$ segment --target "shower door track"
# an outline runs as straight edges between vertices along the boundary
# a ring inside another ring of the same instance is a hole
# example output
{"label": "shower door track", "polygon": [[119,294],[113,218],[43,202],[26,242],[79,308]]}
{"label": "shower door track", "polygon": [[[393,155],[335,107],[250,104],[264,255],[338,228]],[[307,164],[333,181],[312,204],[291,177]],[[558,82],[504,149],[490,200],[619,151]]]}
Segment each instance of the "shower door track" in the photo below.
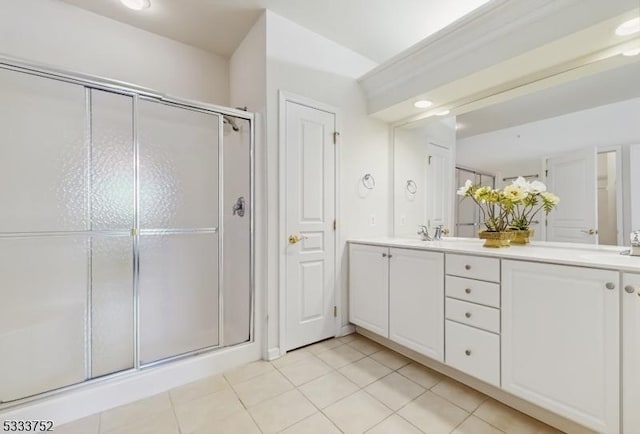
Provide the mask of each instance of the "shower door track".
{"label": "shower door track", "polygon": [[[240,347],[255,343],[255,139],[255,115],[250,112],[198,101],[170,96],[147,88],[124,82],[65,70],[0,54],[0,69],[13,71],[83,86],[86,93],[86,101],[91,102],[91,90],[94,89],[132,97],[133,101],[134,197],[134,227],[131,231],[125,230],[104,230],[66,231],[0,233],[0,239],[84,235],[91,239],[91,235],[112,236],[133,236],[133,257],[134,349],[134,367],[93,378],[88,378],[84,381],[11,401],[0,402],[0,411],[13,407],[110,380],[132,376],[141,371],[222,348]],[[223,166],[221,158],[224,144],[222,130],[223,114],[247,120],[250,126],[249,137],[249,196],[250,217],[249,278],[250,292],[249,337],[248,341],[225,347],[222,337],[223,325],[222,317],[223,299],[223,268],[224,262],[222,248],[224,240],[223,225],[223,209],[222,204],[223,194],[219,194],[218,227],[185,230],[181,229],[139,229],[139,180],[138,105],[140,98],[164,104],[209,114],[218,115],[219,121],[219,182],[218,191],[222,193],[222,182]],[[198,349],[144,364],[140,364],[139,337],[139,296],[138,292],[139,272],[139,235],[186,234],[186,233],[219,234],[218,260],[219,322],[218,332],[219,336],[217,345]],[[91,140],[91,105],[87,103],[87,125],[85,125],[85,139]],[[87,337],[86,373],[91,374],[91,338]],[[91,302],[90,284],[87,293],[87,305]],[[87,328],[91,325],[90,321],[91,309],[88,309]],[[91,158],[91,146],[87,146],[87,158]],[[87,273],[91,272],[90,258]],[[87,188],[92,188],[89,180]],[[86,212],[90,213],[89,205]]]}

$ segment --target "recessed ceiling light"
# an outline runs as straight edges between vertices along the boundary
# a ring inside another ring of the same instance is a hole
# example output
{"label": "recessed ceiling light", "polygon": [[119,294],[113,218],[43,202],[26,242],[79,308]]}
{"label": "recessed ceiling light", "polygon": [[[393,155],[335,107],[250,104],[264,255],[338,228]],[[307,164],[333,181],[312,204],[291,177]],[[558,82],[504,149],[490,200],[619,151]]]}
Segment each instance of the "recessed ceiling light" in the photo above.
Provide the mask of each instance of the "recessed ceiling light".
{"label": "recessed ceiling light", "polygon": [[630,35],[635,33],[640,32],[640,16],[625,22],[616,28],[615,33],[620,36]]}
{"label": "recessed ceiling light", "polygon": [[450,112],[450,110],[441,110],[443,111],[439,111],[435,113],[438,116],[445,116],[449,114]]}
{"label": "recessed ceiling light", "polygon": [[630,57],[631,56],[635,56],[640,54],[640,48],[634,48],[636,49],[628,50],[621,53],[623,54],[621,55]]}
{"label": "recessed ceiling light", "polygon": [[131,9],[136,10],[141,10],[149,8],[151,5],[150,0],[120,0],[123,5]]}
{"label": "recessed ceiling light", "polygon": [[417,108],[426,108],[430,107],[433,103],[431,101],[425,100],[419,100],[414,103],[414,106]]}

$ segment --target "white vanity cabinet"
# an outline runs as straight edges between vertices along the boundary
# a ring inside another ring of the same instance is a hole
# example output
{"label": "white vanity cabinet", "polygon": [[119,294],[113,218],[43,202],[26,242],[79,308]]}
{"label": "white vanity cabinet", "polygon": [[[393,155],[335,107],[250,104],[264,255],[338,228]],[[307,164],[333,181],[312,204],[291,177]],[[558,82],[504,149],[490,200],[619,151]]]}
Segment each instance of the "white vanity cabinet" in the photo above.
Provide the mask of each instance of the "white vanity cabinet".
{"label": "white vanity cabinet", "polygon": [[638,408],[640,404],[640,274],[623,273],[622,310],[622,368],[623,372],[622,379],[622,412],[623,418],[622,433],[640,433],[640,412]]}
{"label": "white vanity cabinet", "polygon": [[349,316],[350,322],[385,337],[389,337],[389,267],[388,260],[389,248],[351,243],[349,261]]}
{"label": "white vanity cabinet", "polygon": [[573,420],[600,433],[619,433],[619,376],[620,372],[619,345],[619,331],[620,273],[616,271],[508,260],[502,260],[502,387],[511,393]]}
{"label": "white vanity cabinet", "polygon": [[496,386],[500,386],[500,259],[472,255],[448,254],[446,256],[446,331],[446,364]]}
{"label": "white vanity cabinet", "polygon": [[436,360],[444,361],[444,253],[392,248],[390,252],[389,265],[389,338],[398,343]]}
{"label": "white vanity cabinet", "polygon": [[443,361],[444,357],[444,253],[372,246],[352,243],[350,247],[350,269],[349,310],[350,322],[389,339],[436,360]]}

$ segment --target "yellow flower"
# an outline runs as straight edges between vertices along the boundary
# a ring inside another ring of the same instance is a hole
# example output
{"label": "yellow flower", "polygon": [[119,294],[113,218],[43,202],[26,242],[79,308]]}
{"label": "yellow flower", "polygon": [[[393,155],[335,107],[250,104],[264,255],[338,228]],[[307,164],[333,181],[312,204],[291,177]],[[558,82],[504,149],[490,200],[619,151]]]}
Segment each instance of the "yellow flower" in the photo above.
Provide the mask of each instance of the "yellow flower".
{"label": "yellow flower", "polygon": [[475,199],[480,202],[484,202],[488,200],[492,190],[488,187],[486,186],[482,186],[475,191],[474,196]]}
{"label": "yellow flower", "polygon": [[527,197],[527,192],[519,186],[514,184],[515,185],[510,185],[504,188],[503,192],[504,196],[512,202],[516,203],[521,201]]}
{"label": "yellow flower", "polygon": [[560,201],[559,197],[552,193],[548,192],[542,192],[541,195],[542,196],[544,201],[554,206],[556,206],[559,202]]}

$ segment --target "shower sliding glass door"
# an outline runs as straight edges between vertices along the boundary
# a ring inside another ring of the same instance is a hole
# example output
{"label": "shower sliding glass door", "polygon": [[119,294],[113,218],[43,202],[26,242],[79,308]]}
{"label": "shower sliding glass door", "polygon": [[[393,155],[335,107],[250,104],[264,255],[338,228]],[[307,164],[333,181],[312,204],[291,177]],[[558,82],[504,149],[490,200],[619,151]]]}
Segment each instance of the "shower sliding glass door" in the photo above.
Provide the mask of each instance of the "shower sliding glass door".
{"label": "shower sliding glass door", "polygon": [[[251,139],[249,119],[236,118],[238,144],[226,154],[222,152],[223,116],[212,111],[162,101],[130,91],[117,92],[69,79],[57,79],[20,70],[0,68],[0,329],[0,405],[111,374],[153,364],[173,357],[250,340],[251,309]],[[222,226],[233,227],[234,249],[222,250]],[[224,295],[219,285],[225,270],[239,278],[226,278]],[[233,207],[242,197],[246,204],[246,216]],[[221,161],[235,165],[228,175],[223,173]],[[222,258],[230,264],[221,267]]]}
{"label": "shower sliding glass door", "polygon": [[140,362],[146,364],[169,357],[217,345],[219,341],[218,228],[218,187],[219,183],[218,146],[221,118],[217,115],[177,107],[141,99],[138,112],[139,172],[139,232]]}

